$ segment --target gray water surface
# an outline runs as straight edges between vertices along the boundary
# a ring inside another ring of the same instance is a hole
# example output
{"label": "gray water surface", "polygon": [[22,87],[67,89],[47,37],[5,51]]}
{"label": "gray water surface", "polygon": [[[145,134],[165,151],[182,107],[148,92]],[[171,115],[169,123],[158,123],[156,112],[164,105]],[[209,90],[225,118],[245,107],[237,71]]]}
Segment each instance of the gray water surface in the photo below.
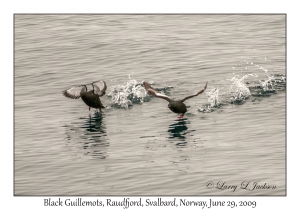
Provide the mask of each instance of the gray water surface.
{"label": "gray water surface", "polygon": [[[286,31],[286,15],[15,15],[15,43],[14,100],[15,104],[14,173],[14,195],[21,195],[166,195],[285,195],[286,191],[286,126],[286,72]],[[107,94],[100,99],[106,107],[104,115],[99,114],[97,110],[88,108],[81,99],[73,100],[63,96],[61,92],[75,85],[89,84],[98,80],[105,80],[108,86]],[[208,80],[207,90],[202,94],[185,102],[190,108],[182,120],[167,108],[167,101],[147,95],[140,84],[144,80],[148,81],[163,94],[179,99],[199,91]],[[249,189],[256,181],[261,185],[277,186],[276,188],[247,190],[239,188],[244,181],[249,182]],[[230,189],[222,189],[222,184],[239,186],[234,192]],[[263,86],[265,81],[270,81],[271,87]],[[212,189],[207,185],[213,181]]]}

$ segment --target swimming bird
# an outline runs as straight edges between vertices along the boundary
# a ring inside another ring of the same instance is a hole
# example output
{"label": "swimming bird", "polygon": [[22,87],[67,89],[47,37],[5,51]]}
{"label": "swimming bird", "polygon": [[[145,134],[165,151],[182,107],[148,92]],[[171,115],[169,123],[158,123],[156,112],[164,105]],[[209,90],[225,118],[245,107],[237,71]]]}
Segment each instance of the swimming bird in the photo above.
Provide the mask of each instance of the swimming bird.
{"label": "swimming bird", "polygon": [[189,106],[186,106],[183,102],[188,99],[196,96],[202,93],[206,90],[207,86],[207,82],[203,89],[196,93],[192,95],[188,96],[183,99],[179,100],[175,100],[170,98],[167,96],[156,92],[151,86],[148,82],[144,81],[143,83],[146,90],[152,95],[156,97],[164,99],[168,101],[169,102],[168,107],[169,109],[175,113],[181,114],[179,118],[182,118],[187,111],[187,108],[189,108]]}
{"label": "swimming bird", "polygon": [[99,109],[99,110],[101,114],[103,113],[101,109],[101,108],[105,108],[101,102],[99,97],[105,95],[105,92],[107,88],[105,81],[100,80],[92,83],[93,90],[87,91],[87,89],[86,85],[82,85],[73,87],[64,91],[63,90],[63,95],[69,98],[73,99],[77,99],[81,97],[81,98],[86,105],[89,106],[89,111],[91,107],[94,108]]}

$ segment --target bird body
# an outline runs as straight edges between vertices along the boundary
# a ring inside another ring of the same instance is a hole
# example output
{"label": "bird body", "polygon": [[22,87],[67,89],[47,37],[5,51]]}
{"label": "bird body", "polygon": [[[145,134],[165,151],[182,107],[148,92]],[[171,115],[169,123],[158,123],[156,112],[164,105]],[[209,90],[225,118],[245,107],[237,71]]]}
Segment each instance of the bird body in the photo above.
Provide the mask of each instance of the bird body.
{"label": "bird body", "polygon": [[181,114],[180,118],[182,118],[187,111],[188,106],[183,102],[188,99],[196,96],[202,93],[206,90],[207,86],[207,82],[204,88],[200,91],[192,95],[188,96],[183,99],[179,100],[175,100],[170,98],[167,96],[156,92],[151,86],[148,82],[144,81],[143,83],[146,90],[152,95],[156,97],[164,99],[168,101],[169,102],[168,107],[169,109],[175,113]]}
{"label": "bird body", "polygon": [[87,106],[98,109],[105,108],[101,102],[99,96],[100,95],[95,94],[93,90],[85,92],[82,92],[80,95],[81,98]]}
{"label": "bird body", "polygon": [[175,113],[180,114],[185,114],[183,113],[187,112],[187,107],[184,103],[179,101],[171,100],[168,105],[168,108]]}
{"label": "bird body", "polygon": [[91,107],[94,108],[99,109],[100,113],[103,113],[101,109],[101,108],[105,108],[101,102],[100,97],[101,96],[105,95],[105,92],[107,88],[106,83],[103,81],[92,82],[93,90],[87,91],[87,89],[86,85],[82,85],[73,87],[64,91],[63,90],[63,95],[67,97],[72,99],[76,99],[81,98],[86,105],[89,106],[89,111]]}

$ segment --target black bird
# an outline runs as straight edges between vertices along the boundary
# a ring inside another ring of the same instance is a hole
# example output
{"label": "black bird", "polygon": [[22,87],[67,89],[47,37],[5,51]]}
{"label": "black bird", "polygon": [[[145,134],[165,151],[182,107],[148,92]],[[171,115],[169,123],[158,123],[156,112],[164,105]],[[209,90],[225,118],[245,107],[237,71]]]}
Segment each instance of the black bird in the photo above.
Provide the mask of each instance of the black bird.
{"label": "black bird", "polygon": [[105,95],[105,92],[107,88],[105,81],[100,80],[92,83],[93,90],[87,91],[87,89],[86,85],[82,85],[73,87],[64,91],[63,90],[63,95],[69,98],[73,99],[77,99],[81,97],[81,98],[88,107],[89,105],[89,111],[91,107],[94,108],[99,109],[99,110],[101,114],[103,113],[101,109],[101,108],[105,108],[101,102],[99,97]]}
{"label": "black bird", "polygon": [[187,108],[190,106],[186,106],[183,102],[188,99],[196,96],[202,93],[206,90],[207,86],[207,82],[204,88],[200,91],[192,95],[188,96],[181,100],[176,100],[172,99],[167,96],[156,92],[151,86],[148,82],[144,81],[143,83],[146,90],[152,95],[159,98],[162,98],[168,101],[169,102],[168,107],[169,109],[175,113],[181,114],[179,118],[182,118],[187,111]]}

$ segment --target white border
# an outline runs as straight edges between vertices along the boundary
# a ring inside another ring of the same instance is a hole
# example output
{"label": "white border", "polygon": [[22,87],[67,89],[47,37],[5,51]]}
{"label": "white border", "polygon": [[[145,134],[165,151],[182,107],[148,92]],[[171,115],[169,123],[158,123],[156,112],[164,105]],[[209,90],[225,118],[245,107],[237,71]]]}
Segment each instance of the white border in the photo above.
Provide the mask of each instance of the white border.
{"label": "white border", "polygon": [[[296,137],[296,130],[299,126],[296,120],[298,112],[298,89],[294,84],[298,83],[299,62],[300,58],[299,53],[299,17],[298,4],[294,1],[271,1],[253,0],[242,1],[238,0],[230,1],[219,0],[203,1],[196,0],[172,1],[153,0],[149,1],[135,0],[110,0],[106,1],[96,0],[86,0],[81,2],[56,0],[48,1],[40,1],[2,0],[0,4],[1,12],[1,17],[0,21],[1,25],[1,80],[2,93],[1,108],[1,149],[1,199],[0,203],[1,209],[14,209],[17,207],[35,209],[52,208],[43,206],[43,201],[44,197],[14,197],[13,194],[13,91],[13,14],[16,13],[287,13],[287,69],[288,67],[287,78],[288,83],[287,92],[287,98],[294,99],[287,102],[287,132],[288,166],[287,177],[287,197],[211,197],[215,200],[219,199],[224,201],[233,200],[257,200],[258,206],[254,209],[283,209],[290,206],[297,206],[298,196],[298,181],[295,177],[299,177],[298,162],[298,140]],[[209,200],[210,197],[200,197],[201,200]],[[121,207],[115,207],[114,209],[124,209]],[[95,196],[90,199],[95,201]],[[223,208],[212,208],[215,209],[225,209]],[[87,200],[88,196],[83,198]],[[104,200],[104,197],[98,198]]]}

